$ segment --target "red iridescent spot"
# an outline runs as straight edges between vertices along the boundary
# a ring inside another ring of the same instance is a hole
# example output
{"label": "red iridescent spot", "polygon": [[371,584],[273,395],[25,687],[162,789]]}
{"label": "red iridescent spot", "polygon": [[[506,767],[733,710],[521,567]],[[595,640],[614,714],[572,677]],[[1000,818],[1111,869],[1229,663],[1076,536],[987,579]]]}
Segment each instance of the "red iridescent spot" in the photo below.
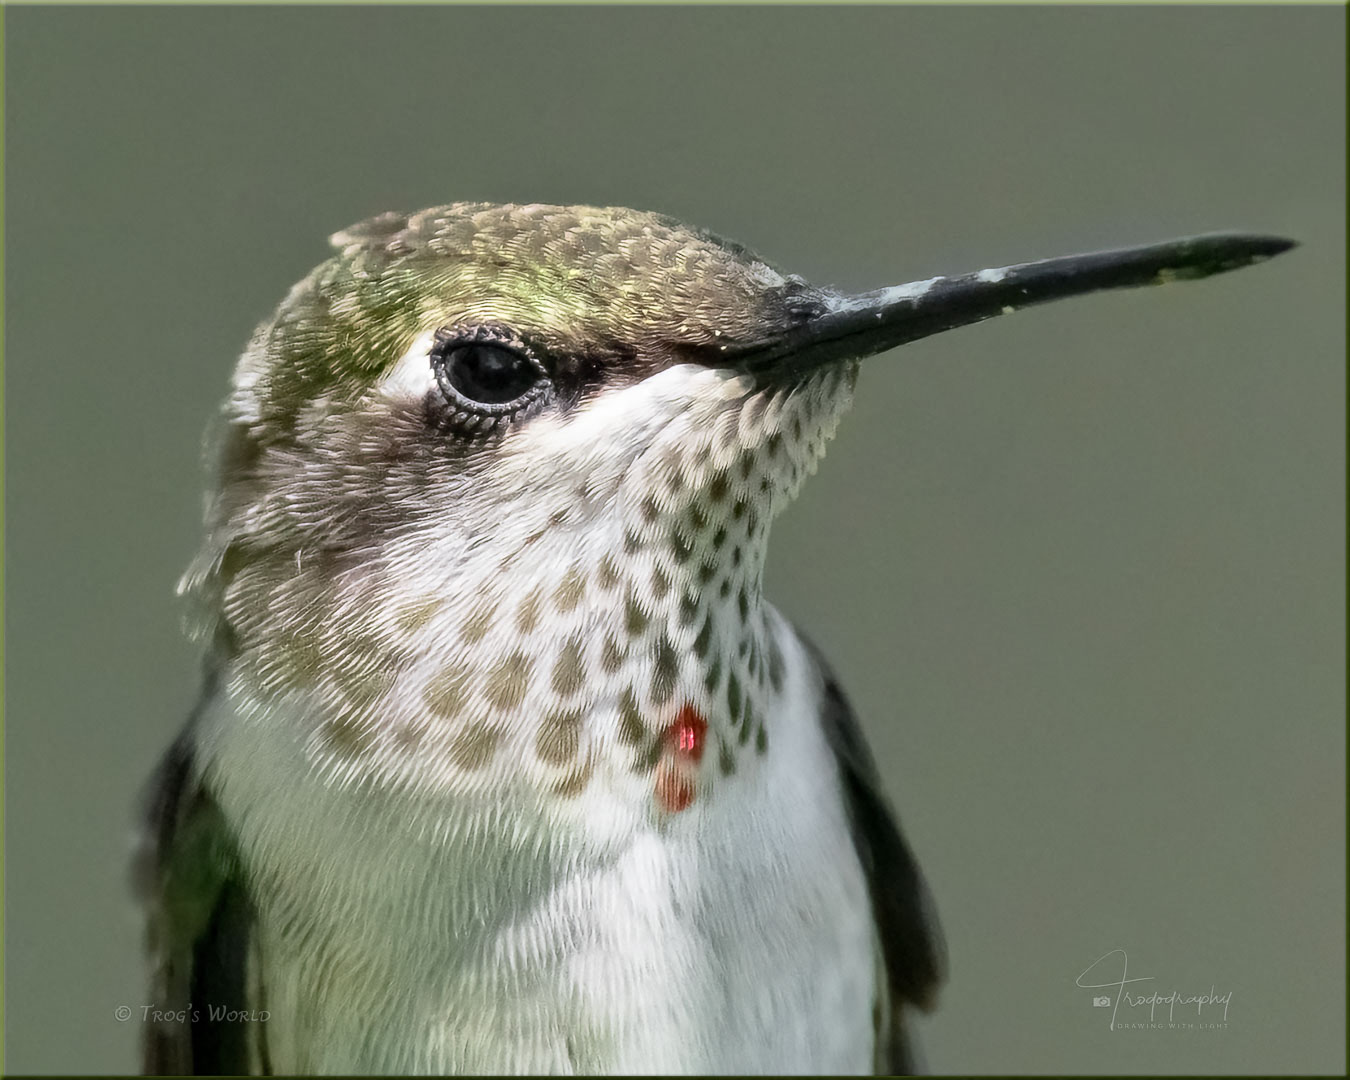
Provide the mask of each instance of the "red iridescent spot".
{"label": "red iridescent spot", "polygon": [[673,721],[666,727],[665,734],[667,744],[680,756],[696,763],[700,761],[704,751],[708,724],[706,720],[692,705],[686,704],[681,708]]}
{"label": "red iridescent spot", "polygon": [[686,703],[662,732],[663,752],[656,774],[655,795],[658,803],[667,813],[677,813],[686,809],[695,801],[697,767],[704,753],[708,724],[703,715],[692,705]]}

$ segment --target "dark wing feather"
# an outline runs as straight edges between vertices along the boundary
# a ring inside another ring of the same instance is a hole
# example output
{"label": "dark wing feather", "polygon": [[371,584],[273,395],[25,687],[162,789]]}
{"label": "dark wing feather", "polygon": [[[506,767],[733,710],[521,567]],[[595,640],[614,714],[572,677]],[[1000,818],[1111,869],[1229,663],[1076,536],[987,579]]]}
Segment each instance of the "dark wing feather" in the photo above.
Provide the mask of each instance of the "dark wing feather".
{"label": "dark wing feather", "polygon": [[913,1074],[916,1066],[914,1051],[906,1032],[904,1011],[910,1006],[929,1012],[945,974],[945,952],[932,902],[916,861],[902,835],[887,800],[878,770],[854,713],[819,650],[806,641],[808,651],[815,657],[823,683],[822,722],[826,738],[837,759],[858,856],[867,880],[885,968],[888,996],[879,1016],[875,1068],[883,1074]]}
{"label": "dark wing feather", "polygon": [[151,782],[145,803],[144,837],[135,865],[136,887],[147,909],[147,943],[151,967],[151,987],[147,1003],[162,1016],[157,1022],[152,1011],[145,1019],[142,1068],[147,1075],[242,1075],[266,1061],[262,1023],[224,1020],[211,1015],[211,1007],[244,1010],[263,1007],[249,987],[250,952],[254,945],[254,915],[229,829],[219,808],[203,786],[194,761],[191,724],[165,756]]}

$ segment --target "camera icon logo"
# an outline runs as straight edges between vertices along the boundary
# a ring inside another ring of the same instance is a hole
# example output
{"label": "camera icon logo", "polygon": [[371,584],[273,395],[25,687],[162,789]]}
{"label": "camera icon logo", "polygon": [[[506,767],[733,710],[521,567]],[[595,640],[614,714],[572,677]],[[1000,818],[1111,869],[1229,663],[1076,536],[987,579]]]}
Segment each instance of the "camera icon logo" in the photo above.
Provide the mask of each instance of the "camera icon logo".
{"label": "camera icon logo", "polygon": [[1108,996],[1094,996],[1092,1000],[1093,1007],[1111,1007],[1111,998]]}

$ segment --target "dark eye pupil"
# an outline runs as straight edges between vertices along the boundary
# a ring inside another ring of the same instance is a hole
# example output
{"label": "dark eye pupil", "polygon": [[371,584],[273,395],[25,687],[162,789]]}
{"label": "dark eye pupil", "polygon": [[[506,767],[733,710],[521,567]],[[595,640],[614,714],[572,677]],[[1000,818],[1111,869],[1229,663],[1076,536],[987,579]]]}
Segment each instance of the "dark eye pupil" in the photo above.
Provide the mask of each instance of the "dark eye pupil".
{"label": "dark eye pupil", "polygon": [[454,349],[445,360],[445,375],[453,388],[469,400],[485,404],[503,404],[514,400],[528,391],[538,378],[538,370],[524,355],[514,350],[490,344],[469,344]]}

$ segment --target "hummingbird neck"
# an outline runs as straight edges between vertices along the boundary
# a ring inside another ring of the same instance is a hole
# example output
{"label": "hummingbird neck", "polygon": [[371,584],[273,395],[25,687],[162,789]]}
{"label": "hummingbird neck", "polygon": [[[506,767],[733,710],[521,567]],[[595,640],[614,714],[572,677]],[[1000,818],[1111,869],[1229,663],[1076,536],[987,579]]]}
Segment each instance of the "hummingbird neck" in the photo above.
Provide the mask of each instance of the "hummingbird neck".
{"label": "hummingbird neck", "polygon": [[[800,386],[762,388],[699,371],[670,370],[643,383],[652,397],[699,401],[656,422],[638,417],[607,441],[602,423],[537,426],[530,437],[458,483],[455,503],[417,502],[397,529],[368,547],[260,546],[221,570],[223,623],[229,630],[231,688],[261,707],[284,709],[316,768],[326,774],[462,794],[522,785],[553,802],[581,794],[600,769],[648,787],[660,812],[679,811],[771,745],[775,701],[783,686],[782,623],[761,596],[769,523],[812,469],[849,397],[853,368],[823,371]],[[689,394],[688,379],[713,381],[717,393]],[[403,507],[376,508],[393,518]]]}

